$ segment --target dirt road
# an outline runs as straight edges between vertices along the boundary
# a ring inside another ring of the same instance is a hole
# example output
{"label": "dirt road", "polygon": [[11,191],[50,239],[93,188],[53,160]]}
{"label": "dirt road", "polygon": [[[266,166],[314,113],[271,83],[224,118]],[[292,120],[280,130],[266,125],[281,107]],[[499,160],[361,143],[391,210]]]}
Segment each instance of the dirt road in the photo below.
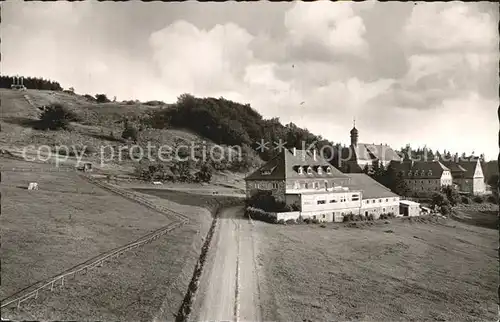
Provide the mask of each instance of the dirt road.
{"label": "dirt road", "polygon": [[217,228],[212,240],[208,258],[200,280],[200,285],[194,308],[193,320],[200,321],[262,321],[259,303],[259,295],[258,278],[256,268],[254,235],[253,226],[247,219],[243,218],[243,207],[234,207],[223,210],[218,221]]}

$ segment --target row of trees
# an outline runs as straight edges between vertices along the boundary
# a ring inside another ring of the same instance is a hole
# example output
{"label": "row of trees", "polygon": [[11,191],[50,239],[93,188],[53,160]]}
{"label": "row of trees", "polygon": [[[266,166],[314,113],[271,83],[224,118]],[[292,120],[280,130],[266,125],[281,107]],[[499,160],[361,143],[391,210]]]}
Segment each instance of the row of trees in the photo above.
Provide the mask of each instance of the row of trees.
{"label": "row of trees", "polygon": [[[410,159],[419,160],[425,161],[426,160],[430,161],[435,159],[443,161],[458,161],[461,159],[467,159],[471,155],[464,152],[460,153],[462,154],[456,153],[452,154],[450,151],[445,149],[441,152],[438,150],[434,151],[425,147],[421,148],[413,149],[409,144],[404,147],[400,149],[398,153],[406,158]],[[478,158],[482,161],[485,161],[484,154],[480,154],[477,158]]]}
{"label": "row of trees", "polygon": [[[24,77],[23,82],[24,86],[28,89],[48,90],[57,91],[62,91],[62,88],[58,82],[53,81],[41,78],[33,77]],[[0,88],[6,88],[10,89],[12,84],[14,84],[14,76],[8,76],[2,75],[0,78]]]}

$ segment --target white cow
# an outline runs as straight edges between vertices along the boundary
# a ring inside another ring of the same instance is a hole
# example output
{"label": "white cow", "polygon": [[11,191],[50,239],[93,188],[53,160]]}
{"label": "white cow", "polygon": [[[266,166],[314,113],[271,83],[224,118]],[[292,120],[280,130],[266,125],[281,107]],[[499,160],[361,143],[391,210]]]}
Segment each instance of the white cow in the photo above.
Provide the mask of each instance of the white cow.
{"label": "white cow", "polygon": [[30,182],[32,183],[29,183],[28,190],[38,190],[38,183],[34,182]]}
{"label": "white cow", "polygon": [[156,181],[152,182],[154,185],[162,185],[162,182]]}

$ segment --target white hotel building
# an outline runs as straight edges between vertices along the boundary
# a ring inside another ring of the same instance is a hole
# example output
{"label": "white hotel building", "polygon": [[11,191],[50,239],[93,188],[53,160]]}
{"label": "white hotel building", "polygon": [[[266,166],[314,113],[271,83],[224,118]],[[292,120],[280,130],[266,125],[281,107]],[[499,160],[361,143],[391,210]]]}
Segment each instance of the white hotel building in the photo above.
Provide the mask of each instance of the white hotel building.
{"label": "white hotel building", "polygon": [[290,213],[279,213],[280,218],[287,219],[295,218],[300,215],[304,218],[315,218],[321,221],[342,221],[345,215],[351,214],[373,215],[376,219],[383,213],[399,214],[399,197],[383,186],[365,174],[343,174],[315,152],[310,152],[302,150],[291,150],[285,150],[253,173],[246,177],[246,193],[248,198],[262,189],[270,191],[276,200],[283,201],[290,205],[296,205],[299,211]]}

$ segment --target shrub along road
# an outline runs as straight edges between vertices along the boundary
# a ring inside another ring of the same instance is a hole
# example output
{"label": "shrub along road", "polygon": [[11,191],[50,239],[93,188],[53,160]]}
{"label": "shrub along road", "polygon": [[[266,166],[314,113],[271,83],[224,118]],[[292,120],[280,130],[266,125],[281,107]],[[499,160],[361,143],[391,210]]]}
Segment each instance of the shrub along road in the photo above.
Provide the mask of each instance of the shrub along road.
{"label": "shrub along road", "polygon": [[201,276],[198,296],[194,305],[194,316],[195,320],[253,321],[261,321],[261,314],[259,300],[258,277],[256,271],[255,250],[253,236],[253,225],[243,217],[243,207],[232,207],[224,210],[220,216],[205,268]]}

